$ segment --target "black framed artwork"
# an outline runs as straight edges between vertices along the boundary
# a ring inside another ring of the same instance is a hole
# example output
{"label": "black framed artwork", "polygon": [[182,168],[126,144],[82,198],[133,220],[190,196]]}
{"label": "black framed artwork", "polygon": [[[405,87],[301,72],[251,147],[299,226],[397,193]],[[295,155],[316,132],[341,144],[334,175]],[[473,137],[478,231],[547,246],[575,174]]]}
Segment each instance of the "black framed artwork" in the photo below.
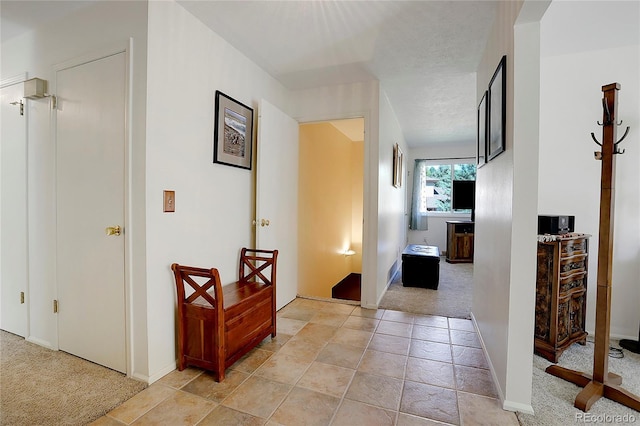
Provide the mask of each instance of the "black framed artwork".
{"label": "black framed artwork", "polygon": [[393,186],[399,189],[402,185],[403,169],[403,158],[404,156],[399,144],[395,143],[393,150]]}
{"label": "black framed artwork", "polygon": [[490,161],[496,157],[505,150],[506,144],[506,54],[502,58],[489,84],[488,97],[488,112],[487,161]]}
{"label": "black framed artwork", "polygon": [[487,103],[488,93],[486,90],[478,107],[477,122],[477,153],[476,157],[477,163],[477,168],[479,168],[486,164],[486,152],[487,130]]}
{"label": "black framed artwork", "polygon": [[253,141],[253,109],[243,104],[219,91],[215,92],[215,106],[214,147],[214,155],[213,162],[246,169],[251,169]]}

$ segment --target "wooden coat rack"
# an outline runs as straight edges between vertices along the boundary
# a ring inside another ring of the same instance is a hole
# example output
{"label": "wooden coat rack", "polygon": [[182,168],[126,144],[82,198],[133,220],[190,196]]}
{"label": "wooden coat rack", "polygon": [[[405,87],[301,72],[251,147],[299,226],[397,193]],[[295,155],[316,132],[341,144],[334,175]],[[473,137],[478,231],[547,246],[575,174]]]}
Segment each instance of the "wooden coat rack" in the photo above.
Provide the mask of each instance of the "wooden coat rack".
{"label": "wooden coat rack", "polygon": [[608,372],[608,356],[609,350],[612,277],[614,215],[615,177],[615,155],[625,153],[617,146],[629,133],[629,126],[621,139],[617,142],[616,129],[622,122],[616,123],[617,93],[620,89],[618,82],[601,87],[604,94],[603,103],[603,123],[598,122],[603,128],[602,144],[598,141],[593,132],[591,135],[595,142],[603,149],[599,152],[595,152],[595,158],[602,161],[599,239],[599,248],[597,268],[596,321],[593,375],[554,365],[547,367],[546,372],[585,388],[577,395],[574,406],[583,411],[588,411],[595,402],[603,396],[640,412],[640,398],[619,386],[622,382],[622,377]]}

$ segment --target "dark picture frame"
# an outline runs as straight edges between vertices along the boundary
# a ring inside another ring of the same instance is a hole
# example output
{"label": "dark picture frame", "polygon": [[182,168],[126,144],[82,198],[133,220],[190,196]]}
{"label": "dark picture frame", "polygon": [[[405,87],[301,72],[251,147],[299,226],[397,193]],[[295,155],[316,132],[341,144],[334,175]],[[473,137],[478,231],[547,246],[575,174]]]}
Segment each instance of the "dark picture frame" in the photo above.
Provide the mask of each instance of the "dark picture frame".
{"label": "dark picture frame", "polygon": [[402,186],[403,164],[403,158],[404,156],[399,144],[395,143],[393,150],[393,185],[395,188],[399,188]]}
{"label": "dark picture frame", "polygon": [[487,113],[487,105],[488,91],[485,91],[478,107],[477,121],[477,151],[476,156],[477,164],[477,168],[479,168],[486,164],[487,160],[486,153],[487,155],[487,122],[488,118]]}
{"label": "dark picture frame", "polygon": [[491,161],[500,154],[505,151],[506,145],[506,54],[502,58],[489,84],[488,97],[488,128],[487,151],[487,161]]}
{"label": "dark picture frame", "polygon": [[242,168],[250,170],[252,165],[253,137],[253,109],[242,103],[217,90],[215,94],[215,109],[214,118],[215,122],[214,131],[214,153],[213,162],[230,166]]}

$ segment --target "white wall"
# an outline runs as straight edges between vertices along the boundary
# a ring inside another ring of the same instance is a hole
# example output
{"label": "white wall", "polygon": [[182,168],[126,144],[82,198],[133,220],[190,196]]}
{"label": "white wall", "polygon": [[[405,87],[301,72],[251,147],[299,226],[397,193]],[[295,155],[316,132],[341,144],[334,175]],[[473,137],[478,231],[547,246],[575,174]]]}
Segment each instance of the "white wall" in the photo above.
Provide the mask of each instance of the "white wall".
{"label": "white wall", "polygon": [[[263,98],[285,111],[289,110],[287,90],[276,81],[175,2],[149,2],[149,17],[146,185],[147,209],[147,247],[149,374],[152,381],[174,368],[176,359],[174,330],[175,286],[170,269],[171,262],[215,267],[219,269],[223,284],[236,280],[239,251],[243,246],[253,246],[254,234],[252,223],[255,208],[254,167],[251,171],[213,163],[214,91],[219,90],[239,101],[254,108],[254,128],[258,117],[258,101]],[[176,191],[176,213],[162,213],[162,192],[167,189]]]}
{"label": "white wall", "polygon": [[476,180],[476,199],[474,247],[474,275],[472,313],[485,346],[494,377],[497,381],[498,392],[503,400],[506,392],[507,361],[508,355],[508,323],[510,280],[512,205],[513,175],[513,128],[512,124],[513,102],[513,42],[512,27],[522,2],[500,2],[498,8],[498,13],[481,63],[478,69],[477,82],[478,87],[477,104],[485,90],[502,55],[507,54],[507,122],[506,151],[478,170]]}
{"label": "white wall", "polygon": [[[536,25],[548,4],[544,2],[528,1],[499,2],[496,17],[477,75],[477,98],[479,102],[501,57],[507,54],[506,151],[478,170],[476,193],[474,288],[472,314],[484,345],[503,406],[507,409],[532,412],[531,397],[535,287],[535,245],[537,201],[531,194],[537,193],[537,136],[535,131],[538,127],[537,110],[538,98],[536,89],[538,80],[539,36]],[[514,30],[517,18],[521,27]]]}
{"label": "white wall", "polygon": [[[553,2],[541,23],[542,37],[541,100],[539,186],[539,214],[567,214],[576,216],[575,231],[591,234],[590,246],[587,309],[587,332],[593,333],[595,326],[595,305],[596,299],[601,164],[592,154],[600,148],[589,137],[592,131],[600,141],[603,133],[595,121],[602,121],[602,86],[616,82],[621,84],[617,116],[624,124],[617,129],[619,139],[628,125],[632,129],[620,148],[626,149],[626,154],[616,156],[616,180],[611,322],[611,335],[637,340],[640,317],[637,306],[640,299],[640,188],[640,111],[640,2]],[[601,17],[606,14],[616,17],[616,25],[610,28],[607,37],[594,37],[599,31]],[[569,20],[571,24],[570,32],[565,25]]]}
{"label": "white wall", "polygon": [[[128,157],[130,169],[144,171],[144,136],[146,81],[146,49],[147,11],[146,2],[97,2],[92,6],[81,9],[69,16],[29,33],[2,42],[1,76],[12,76],[27,71],[30,77],[38,77],[49,81],[50,86],[55,80],[54,65],[113,46],[127,47],[131,36],[133,43],[132,67],[133,71],[132,112],[134,119],[131,125],[132,138]],[[56,299],[55,266],[55,144],[51,134],[51,112],[48,99],[25,102],[29,117],[28,134],[28,181],[15,184],[28,186],[29,270],[28,302],[30,315],[28,339],[52,348],[57,348],[57,331],[56,318],[52,310],[52,300]],[[129,201],[132,213],[128,223],[132,239],[144,243],[144,227],[137,222],[144,213],[144,193],[140,191],[144,184],[143,175],[135,173],[131,175],[129,193],[137,192]],[[128,248],[130,270],[127,279],[131,283],[133,303],[145,303],[139,296],[145,292],[144,267],[144,244],[134,244]],[[145,372],[147,368],[145,339],[138,340],[135,328],[130,336],[134,342],[133,352],[142,356],[134,359],[134,370]]]}
{"label": "white wall", "polygon": [[[422,159],[468,159],[471,163],[475,164],[476,160],[476,141],[461,142],[450,144],[433,144],[423,148],[416,148],[410,149],[407,160],[408,176],[407,181],[408,185],[407,202],[406,207],[408,215],[410,215],[411,209],[411,201],[413,186],[415,160]],[[424,231],[408,230],[408,243],[425,245],[437,246],[442,254],[446,251],[447,238],[446,229],[446,221],[455,220],[470,220],[470,214],[448,214],[446,215],[430,215],[428,218],[428,230]]]}
{"label": "white wall", "polygon": [[[385,93],[381,89],[379,111],[379,128],[378,177],[378,212],[377,297],[379,302],[400,265],[401,254],[407,242],[407,230],[408,224],[405,213],[406,199],[409,186],[407,176],[407,159],[408,148],[396,116]],[[402,186],[397,188],[393,186],[393,148],[397,142],[404,153]]]}
{"label": "white wall", "polygon": [[[388,194],[378,195],[379,83],[374,81],[288,93],[281,85],[174,2],[100,2],[37,32],[2,43],[2,76],[25,71],[51,81],[53,65],[117,42],[125,44],[133,36],[133,100],[132,141],[129,154],[129,237],[131,242],[128,253],[131,307],[129,313],[131,360],[130,372],[133,376],[152,382],[175,367],[175,290],[169,266],[172,262],[216,265],[220,270],[224,283],[235,279],[239,247],[252,244],[255,183],[252,172],[212,163],[214,93],[217,89],[255,108],[262,97],[301,121],[365,117],[365,209],[364,232],[368,244],[363,262],[363,275],[371,277],[372,285],[363,291],[363,305],[375,307],[381,293],[378,283],[386,281],[386,277],[377,277],[378,201],[389,202]],[[29,226],[33,239],[29,256],[33,296],[31,300],[31,338],[54,349],[57,344],[55,317],[51,312],[51,300],[55,298],[55,234],[54,146],[51,142],[48,103],[29,102],[31,116],[29,162]],[[176,190],[176,213],[162,214],[162,191],[166,189]],[[395,127],[385,145],[391,154],[392,139],[401,143],[392,113],[384,111],[386,123]],[[402,239],[402,215],[394,219],[388,217],[394,240]],[[396,256],[398,241],[392,241],[388,252]]]}

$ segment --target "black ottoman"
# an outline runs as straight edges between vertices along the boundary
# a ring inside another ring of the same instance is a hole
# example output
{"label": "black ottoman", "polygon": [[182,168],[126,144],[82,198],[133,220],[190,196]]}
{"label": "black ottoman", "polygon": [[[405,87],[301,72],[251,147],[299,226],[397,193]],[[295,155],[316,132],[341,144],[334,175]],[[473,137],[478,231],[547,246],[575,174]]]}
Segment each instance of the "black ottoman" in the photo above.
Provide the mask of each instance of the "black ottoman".
{"label": "black ottoman", "polygon": [[402,278],[403,286],[408,287],[419,287],[431,289],[437,289],[439,282],[439,269],[440,255],[438,247],[433,246],[415,245],[408,245],[404,250],[402,254]]}

